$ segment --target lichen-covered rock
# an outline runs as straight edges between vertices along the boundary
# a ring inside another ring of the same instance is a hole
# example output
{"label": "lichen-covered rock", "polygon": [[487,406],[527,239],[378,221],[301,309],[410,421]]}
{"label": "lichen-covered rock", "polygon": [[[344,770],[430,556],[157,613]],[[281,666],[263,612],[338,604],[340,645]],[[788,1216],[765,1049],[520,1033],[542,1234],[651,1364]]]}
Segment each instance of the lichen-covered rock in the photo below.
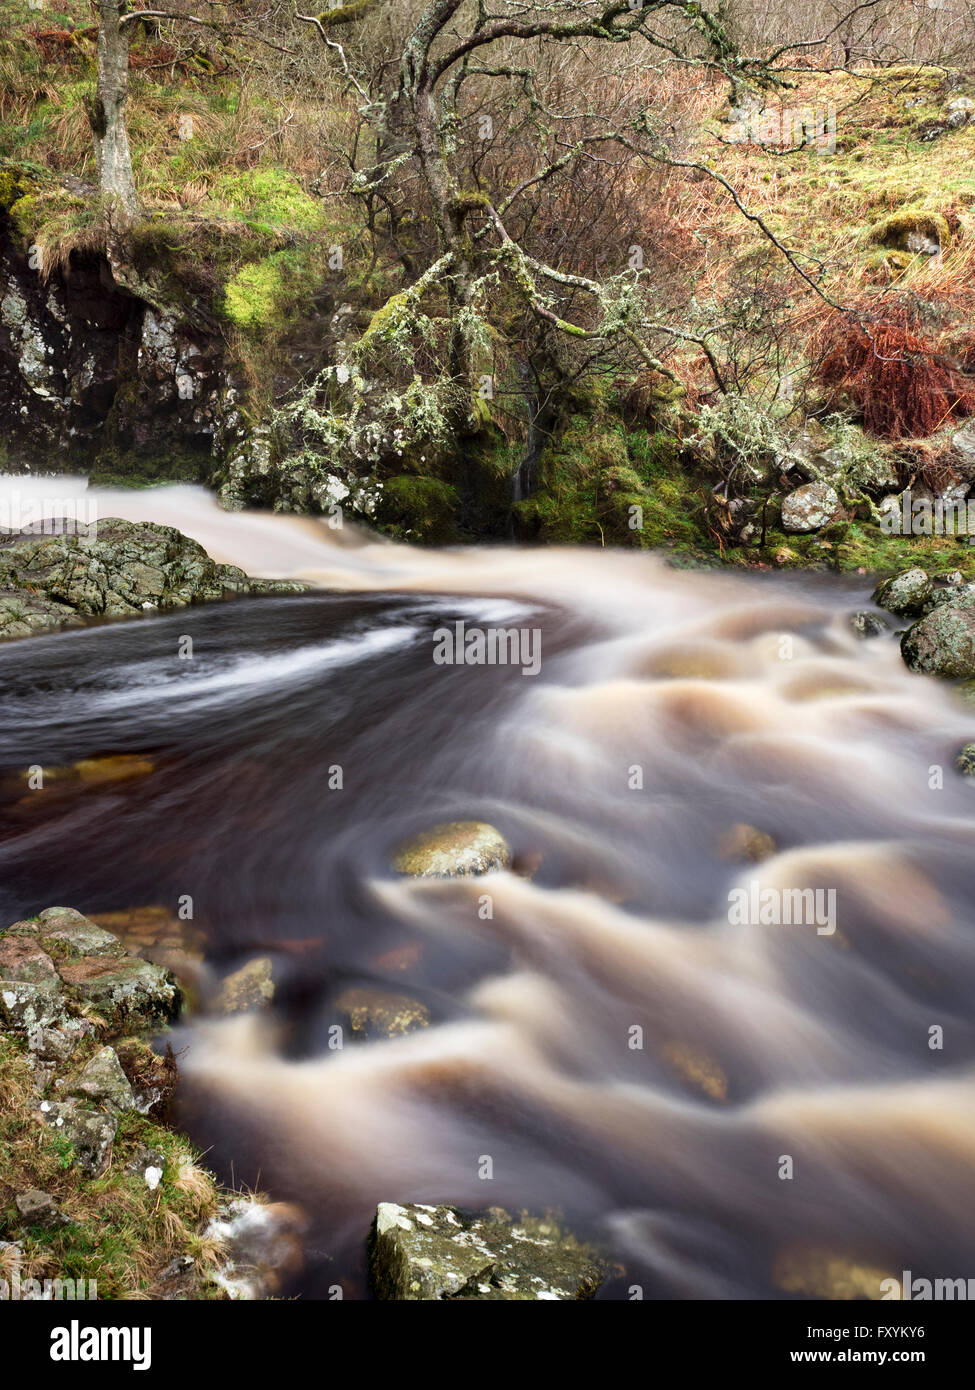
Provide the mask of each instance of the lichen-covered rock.
{"label": "lichen-covered rock", "polygon": [[841,509],[839,496],[832,487],[825,483],[813,482],[794,490],[783,499],[781,513],[782,530],[791,533],[806,533],[820,530],[836,517]]}
{"label": "lichen-covered rock", "polygon": [[354,987],[344,990],[336,1002],[336,1009],[342,1017],[344,1025],[355,1040],[401,1036],[428,1026],[430,1022],[430,1011],[422,1004],[410,996],[370,987]]}
{"label": "lichen-covered rock", "polygon": [[956,592],[956,601],[942,603],[911,626],[901,639],[901,653],[907,665],[913,670],[950,678],[962,679],[975,677],[975,593]]}
{"label": "lichen-covered rock", "polygon": [[105,1046],[93,1055],[79,1074],[64,1089],[65,1095],[91,1101],[118,1113],[136,1109],[136,1100],[131,1086],[123,1071],[113,1047]]}
{"label": "lichen-covered rock", "polygon": [[44,1228],[55,1228],[65,1223],[67,1219],[58,1208],[56,1203],[50,1195],[38,1189],[32,1189],[16,1195],[15,1204],[19,1215],[26,1225]]}
{"label": "lichen-covered rock", "polygon": [[181,1003],[181,991],[170,973],[149,962],[123,955],[119,958],[107,956],[86,956],[65,962],[59,970],[67,998],[91,1007],[109,1024],[112,1033],[137,1033],[161,1026],[176,1017]]}
{"label": "lichen-covered rock", "polygon": [[0,980],[0,1023],[10,1031],[29,1032],[39,1027],[44,1028],[56,1025],[62,1020],[65,1014],[64,1002],[59,990],[24,982]]}
{"label": "lichen-covered rock", "polygon": [[923,569],[916,567],[882,581],[873,594],[873,601],[879,606],[899,616],[919,615],[935,591],[932,581]]}
{"label": "lichen-covered rock", "polygon": [[91,1176],[100,1175],[106,1167],[117,1130],[117,1119],[101,1110],[86,1109],[72,1101],[58,1102],[43,1101],[40,1108],[44,1121],[57,1131],[72,1145],[76,1159],[83,1170]]}
{"label": "lichen-covered rock", "polygon": [[492,870],[509,868],[511,860],[510,849],[505,839],[493,826],[478,822],[453,822],[437,826],[402,845],[395,853],[394,866],[399,873],[412,876],[447,877],[484,874]]}
{"label": "lichen-covered rock", "polygon": [[173,527],[108,518],[76,533],[47,535],[24,534],[0,536],[0,636],[26,636],[46,629],[74,624],[86,616],[133,616],[149,610],[173,609],[235,595],[303,592],[306,586],[295,583],[250,579],[239,567],[216,564],[202,547]]}
{"label": "lichen-covered rock", "polygon": [[43,911],[37,918],[38,935],[44,945],[64,959],[75,960],[85,957],[109,957],[120,958],[126,955],[125,949],[114,936],[86,918],[74,909],[59,907],[52,907]]}
{"label": "lichen-covered rock", "polygon": [[216,1011],[225,1014],[236,1014],[261,1008],[269,1004],[275,994],[272,973],[272,961],[267,957],[256,957],[223,980],[215,1003]]}
{"label": "lichen-covered rock", "polygon": [[370,1239],[370,1274],[374,1292],[381,1299],[410,1300],[554,1301],[592,1299],[601,1284],[605,1272],[598,1255],[551,1219],[524,1216],[516,1222],[500,1211],[467,1218],[451,1206],[379,1204]]}

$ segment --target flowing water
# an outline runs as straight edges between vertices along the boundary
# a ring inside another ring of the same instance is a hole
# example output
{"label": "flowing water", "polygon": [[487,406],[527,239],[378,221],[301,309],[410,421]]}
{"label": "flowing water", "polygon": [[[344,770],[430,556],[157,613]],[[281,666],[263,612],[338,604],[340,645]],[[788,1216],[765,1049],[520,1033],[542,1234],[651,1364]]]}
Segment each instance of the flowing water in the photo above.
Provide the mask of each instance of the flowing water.
{"label": "flowing water", "polygon": [[[57,902],[95,914],[190,898],[212,978],[261,953],[273,957],[278,994],[266,1015],[219,1019],[199,1010],[176,1030],[183,1076],[181,1120],[221,1172],[301,1205],[309,1221],[305,1267],[295,1292],[364,1296],[363,1239],[379,1200],[561,1210],[578,1231],[602,1241],[619,1264],[601,1296],[682,1298],[787,1296],[803,1285],[794,1271],[812,1251],[895,1276],[975,1277],[975,1157],[972,870],[975,789],[951,769],[975,722],[949,689],[905,671],[893,639],[857,640],[847,618],[865,602],[867,579],[675,571],[657,557],[602,551],[414,551],[306,519],[220,513],[199,488],[97,494],[99,514],[173,523],[249,573],[309,578],[319,588],[302,597],[241,600],[0,646],[3,772],[112,753],[139,753],[155,762],[153,775],[48,798],[5,794],[0,889],[5,922]],[[467,880],[401,880],[390,869],[391,850],[412,832],[451,818],[491,821],[513,845],[514,872]],[[433,1025],[406,1037],[330,1049],[337,997],[350,985],[382,985],[424,1003]],[[542,669],[433,664],[433,631],[456,621],[540,630]],[[835,893],[834,925],[763,925],[729,911],[729,893],[754,886]],[[723,839],[737,822],[771,833],[778,852],[758,864],[738,861]]]}

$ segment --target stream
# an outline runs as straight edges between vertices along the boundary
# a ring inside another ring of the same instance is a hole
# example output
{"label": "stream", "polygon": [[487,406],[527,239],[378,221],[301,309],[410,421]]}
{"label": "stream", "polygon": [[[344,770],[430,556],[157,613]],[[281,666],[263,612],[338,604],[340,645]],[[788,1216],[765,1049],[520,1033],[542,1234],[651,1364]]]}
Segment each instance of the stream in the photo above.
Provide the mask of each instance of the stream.
{"label": "stream", "polygon": [[[795,1269],[820,1253],[893,1276],[974,1277],[975,1195],[975,917],[972,906],[975,788],[951,766],[975,721],[949,687],[906,671],[892,636],[859,639],[848,617],[868,605],[869,577],[679,570],[653,554],[506,547],[424,552],[306,518],[220,511],[204,489],[180,486],[136,492],[92,490],[100,515],[173,524],[249,574],[306,579],[315,587],[303,596],[229,601],[0,645],[0,894],[5,923],[57,903],[94,915],[191,900],[209,979],[265,954],[274,962],[276,997],[266,1013],[223,1018],[192,1011],[174,1032],[183,1080],[178,1119],[220,1174],[302,1207],[308,1222],[305,1265],[289,1293],[367,1297],[364,1239],[378,1201],[562,1211],[574,1230],[603,1244],[615,1261],[602,1298],[761,1298],[797,1296]],[[470,880],[405,880],[390,868],[395,846],[428,826],[453,819],[489,821],[512,845],[514,871]],[[427,1007],[432,1025],[403,1037],[330,1047],[337,997],[359,984],[403,992]],[[31,802],[8,791],[22,769],[120,753],[151,759],[153,775]],[[537,631],[541,668],[434,663],[435,632],[458,624]],[[735,889],[832,893],[831,925],[743,922],[729,907]],[[772,857],[749,863],[728,846],[734,825],[752,826],[774,839]]]}

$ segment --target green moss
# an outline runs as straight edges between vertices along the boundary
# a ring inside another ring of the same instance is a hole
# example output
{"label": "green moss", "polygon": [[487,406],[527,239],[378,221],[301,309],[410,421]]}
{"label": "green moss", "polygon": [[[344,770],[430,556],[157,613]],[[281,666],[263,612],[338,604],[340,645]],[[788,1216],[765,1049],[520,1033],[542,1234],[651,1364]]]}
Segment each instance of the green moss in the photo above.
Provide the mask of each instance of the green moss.
{"label": "green moss", "polygon": [[903,209],[884,218],[870,230],[869,239],[871,243],[903,249],[908,236],[914,233],[936,240],[944,250],[950,243],[950,230],[946,219],[941,213],[919,208]]}
{"label": "green moss", "polygon": [[458,539],[456,514],[459,500],[457,490],[452,486],[438,479],[420,476],[402,475],[388,479],[384,484],[382,496],[377,511],[377,518],[382,528],[395,537],[430,544],[447,544]]}
{"label": "green moss", "polygon": [[229,172],[217,179],[211,189],[210,202],[214,209],[251,221],[259,226],[282,227],[295,231],[310,233],[324,230],[329,221],[321,204],[304,191],[297,179],[279,168],[267,166],[258,169]]}
{"label": "green moss", "polygon": [[35,185],[35,180],[22,169],[15,166],[0,167],[0,212],[4,213],[9,212],[18,200],[23,199],[33,192]]}

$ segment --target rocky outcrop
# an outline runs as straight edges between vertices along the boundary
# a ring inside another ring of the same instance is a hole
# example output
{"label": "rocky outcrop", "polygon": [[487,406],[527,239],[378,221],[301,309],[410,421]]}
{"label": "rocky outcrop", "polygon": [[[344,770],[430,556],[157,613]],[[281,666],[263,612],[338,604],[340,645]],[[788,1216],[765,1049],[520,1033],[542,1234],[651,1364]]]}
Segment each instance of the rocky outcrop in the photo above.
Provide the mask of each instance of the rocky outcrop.
{"label": "rocky outcrop", "polygon": [[8,1029],[25,1032],[60,1024],[77,1014],[94,1013],[113,1034],[136,1033],[168,1023],[178,1012],[182,997],[175,979],[160,967],[128,955],[117,940],[71,908],[47,908],[37,919],[15,923],[0,936],[0,1019]]}
{"label": "rocky outcrop", "polygon": [[69,1268],[81,1283],[55,1298],[262,1298],[282,1290],[284,1280],[301,1269],[303,1217],[298,1209],[223,1190],[196,1160],[190,1142],[164,1122],[178,1073],[171,1049],[161,1057],[137,1034],[162,1029],[180,1006],[180,992],[170,974],[155,964],[130,956],[114,935],[72,908],[54,907],[0,931],[0,1072],[4,1080],[0,1131],[0,1241],[5,1276],[16,1278],[20,1299],[50,1298],[43,1281],[27,1274]]}
{"label": "rocky outcrop", "polygon": [[379,1204],[370,1240],[370,1274],[374,1291],[380,1299],[405,1300],[556,1301],[593,1299],[605,1275],[599,1256],[552,1219],[526,1216],[516,1221],[498,1210],[468,1218],[451,1206]]}
{"label": "rocky outcrop", "polygon": [[10,534],[0,537],[0,637],[18,637],[80,623],[85,617],[124,617],[240,595],[304,592],[303,584],[250,579],[238,567],[215,564],[201,545],[172,527],[109,518],[73,534]]}
{"label": "rocky outcrop", "polygon": [[208,326],[146,301],[117,280],[106,255],[96,249],[73,251],[68,269],[48,267],[15,235],[5,235],[0,215],[0,426],[7,446],[9,466],[34,467],[38,458],[61,457],[67,470],[85,471],[98,461],[103,471],[205,480],[211,469],[212,445],[228,385],[225,342],[215,323]]}

